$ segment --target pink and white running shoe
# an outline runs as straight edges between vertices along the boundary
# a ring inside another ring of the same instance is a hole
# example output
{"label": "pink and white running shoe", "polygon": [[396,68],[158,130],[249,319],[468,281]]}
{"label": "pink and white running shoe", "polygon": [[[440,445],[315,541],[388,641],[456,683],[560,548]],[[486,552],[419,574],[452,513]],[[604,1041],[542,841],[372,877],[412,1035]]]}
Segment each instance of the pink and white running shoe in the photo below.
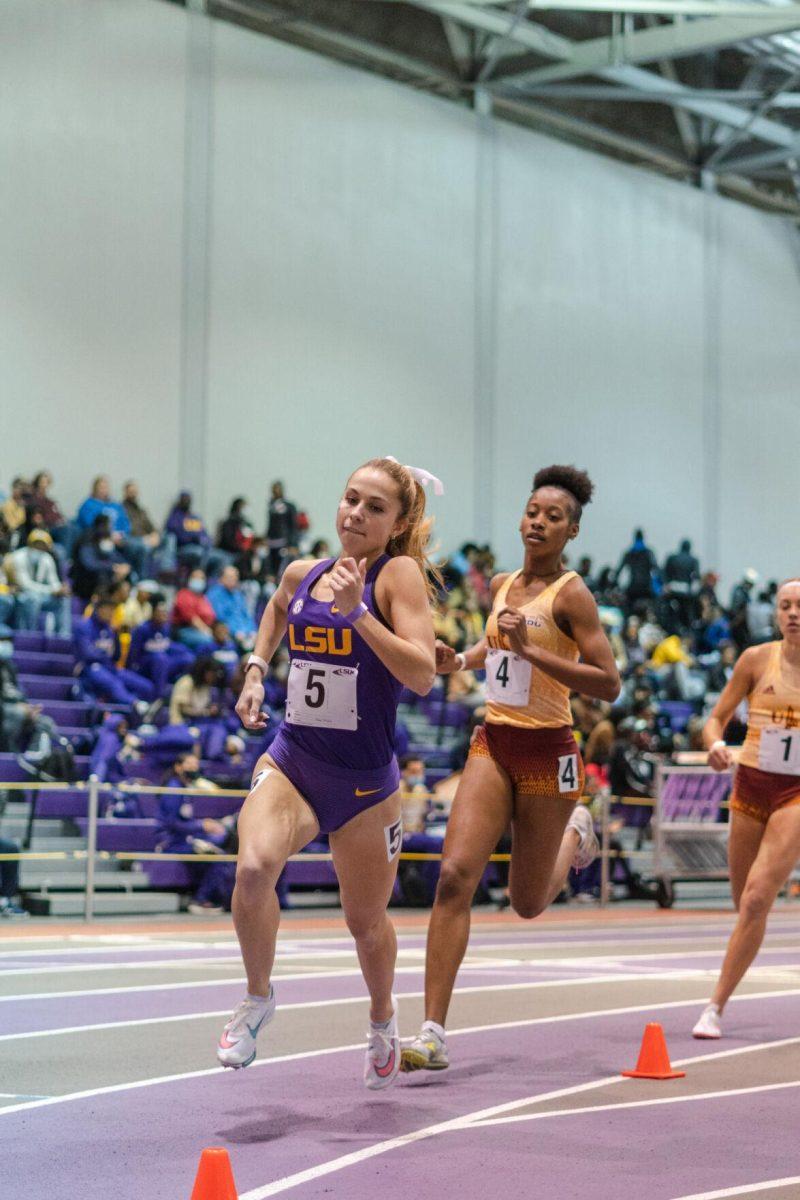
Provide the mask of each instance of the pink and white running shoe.
{"label": "pink and white running shoe", "polygon": [[391,1017],[387,1022],[379,1023],[370,1022],[364,1070],[364,1083],[369,1090],[378,1090],[388,1087],[395,1079],[400,1068],[401,1056],[397,1014],[397,1001],[392,996],[393,1012]]}
{"label": "pink and white running shoe", "polygon": [[249,1066],[256,1058],[256,1037],[261,1028],[272,1020],[276,1007],[274,989],[270,986],[269,996],[264,1000],[248,996],[238,1005],[229,1021],[224,1028],[217,1047],[217,1058],[222,1066],[237,1069]]}

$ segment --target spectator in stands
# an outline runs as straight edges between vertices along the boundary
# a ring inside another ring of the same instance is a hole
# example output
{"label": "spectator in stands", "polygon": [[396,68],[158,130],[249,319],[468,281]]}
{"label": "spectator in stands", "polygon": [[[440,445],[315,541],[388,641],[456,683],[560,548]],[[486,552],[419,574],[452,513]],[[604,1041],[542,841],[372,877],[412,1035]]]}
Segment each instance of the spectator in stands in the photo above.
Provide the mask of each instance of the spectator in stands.
{"label": "spectator in stands", "polygon": [[583,556],[580,560],[577,569],[577,574],[582,578],[588,589],[594,593],[596,589],[596,581],[593,575],[592,566],[593,566],[591,557],[587,556]]}
{"label": "spectator in stands", "polygon": [[[651,753],[652,735],[646,719],[629,717],[622,720],[618,725],[617,734],[610,753],[608,775],[612,795],[620,797],[635,797],[650,798],[653,794],[656,760]],[[651,819],[652,806],[629,806],[620,813],[626,822],[640,829],[640,840]]]}
{"label": "spectator in stands", "polygon": [[707,702],[709,698],[708,693],[721,693],[732,675],[738,657],[736,647],[730,642],[722,642],[719,648],[719,658],[717,662],[712,664],[708,672],[707,681],[708,692],[706,698]]}
{"label": "spectator in stands", "polygon": [[227,626],[224,621],[216,620],[212,626],[212,642],[208,648],[207,652],[223,669],[227,683],[229,683],[240,662],[241,652],[231,637]]}
{"label": "spectator in stands", "polygon": [[[159,801],[156,849],[163,853],[203,853],[208,849],[221,848],[229,837],[229,827],[221,821],[210,818],[195,819],[193,798],[179,793],[173,794],[161,793]],[[221,863],[200,863],[189,865],[193,878],[194,894],[188,910],[197,916],[219,913],[230,906],[234,880],[233,864]],[[171,789],[192,788],[205,784],[212,785],[201,778],[199,761],[194,753],[183,753],[176,760],[166,786]]]}
{"label": "spectator in stands", "polygon": [[135,672],[116,666],[120,656],[120,643],[118,635],[112,626],[115,604],[109,596],[101,594],[94,605],[90,616],[78,622],[75,627],[73,641],[81,685],[88,695],[118,704],[135,706],[138,712],[144,712],[156,695],[152,681]]}
{"label": "spectator in stands", "polygon": [[4,562],[0,558],[0,629],[8,626],[12,618],[15,603],[12,588],[5,570]]}
{"label": "spectator in stands", "polygon": [[70,588],[61,581],[52,552],[52,538],[45,529],[30,532],[27,545],[9,554],[6,570],[15,588],[15,623],[18,629],[36,630],[39,626],[39,619],[43,614],[47,631],[70,637],[71,629]]}
{"label": "spectator in stands", "polygon": [[21,755],[20,764],[32,773],[50,756],[57,736],[55,724],[50,717],[43,714],[40,705],[30,703],[20,685],[13,657],[13,645],[11,629],[0,626],[0,750]]}
{"label": "spectator in stands", "polygon": [[198,726],[204,721],[220,718],[221,712],[219,689],[224,686],[224,674],[220,666],[211,656],[203,655],[197,659],[188,672],[178,678],[173,687],[170,699],[169,720],[174,725],[185,723],[191,726]]}
{"label": "spectator in stands", "polygon": [[139,484],[133,480],[128,480],[124,485],[122,507],[129,523],[128,547],[135,547],[141,556],[141,572],[147,570],[152,560],[153,555],[161,543],[161,536],[147,511],[141,504],[139,498]]}
{"label": "spectator in stands", "polygon": [[157,593],[148,599],[152,609],[150,618],[133,628],[127,662],[127,667],[153,682],[156,696],[163,697],[166,693],[168,685],[189,668],[194,660],[194,654],[190,648],[172,639],[170,630],[168,606],[164,597]]}
{"label": "spectator in stands", "polygon": [[128,597],[124,602],[121,618],[121,624],[129,630],[133,630],[143,623],[150,620],[152,616],[153,597],[159,595],[163,603],[164,598],[160,594],[159,588],[155,580],[141,580],[132,588]]}
{"label": "spectator in stands", "polygon": [[700,567],[698,559],[692,553],[691,541],[685,538],[680,544],[678,551],[668,556],[664,566],[663,576],[665,596],[671,610],[677,619],[677,628],[688,628],[697,616],[697,599],[700,583]]}
{"label": "spectator in stands", "polygon": [[53,478],[49,471],[41,470],[33,477],[31,494],[28,503],[28,509],[35,508],[42,514],[44,527],[52,533],[54,530],[63,528],[68,523],[56,500],[49,495],[49,490],[53,483]]}
{"label": "spectator in stands", "polygon": [[213,609],[217,619],[225,622],[231,635],[242,650],[252,650],[256,633],[256,624],[247,607],[244,595],[239,585],[239,572],[235,566],[229,565],[224,567],[218,581],[209,586],[206,597]]}
{"label": "spectator in stands", "polygon": [[220,525],[217,546],[233,558],[238,567],[252,549],[255,540],[255,535],[246,498],[237,496],[231,503],[227,517]]}
{"label": "spectator in stands", "polygon": [[628,671],[646,661],[647,656],[641,642],[641,622],[637,616],[631,615],[625,623],[621,637],[627,664]]}
{"label": "spectator in stands", "polygon": [[289,556],[290,547],[297,547],[299,535],[296,505],[285,499],[283,484],[280,480],[275,480],[271,486],[271,496],[267,510],[267,523],[266,538],[269,551],[268,569],[277,580]]}
{"label": "spectator in stands", "polygon": [[323,560],[331,557],[330,545],[328,541],[324,539],[317,539],[312,545],[310,551],[310,557],[316,560]]}
{"label": "spectator in stands", "polygon": [[30,495],[30,484],[21,477],[15,477],[12,482],[11,494],[0,507],[5,527],[8,533],[10,546],[14,549],[19,543],[19,536],[26,519],[26,503]]}
{"label": "spectator in stands", "polygon": [[634,531],[633,543],[621,558],[616,574],[618,582],[623,575],[627,578],[623,588],[628,614],[643,611],[655,594],[654,582],[657,577],[657,563],[654,553],[646,544],[642,528]]}
{"label": "spectator in stands", "polygon": [[752,568],[747,568],[741,580],[737,582],[732,591],[729,616],[730,630],[730,635],[740,652],[749,645],[748,608],[755,585],[759,577],[757,572]]}
{"label": "spectator in stands", "polygon": [[764,590],[755,598],[748,600],[746,618],[749,642],[752,646],[775,640],[778,635],[775,624],[775,611],[773,602],[768,591]]}
{"label": "spectator in stands", "polygon": [[[19,891],[19,861],[0,861],[0,919],[24,919],[29,917],[29,913],[20,906],[17,902]],[[21,850],[18,843],[6,837],[0,837],[0,855],[7,854],[17,854]]]}
{"label": "spectator in stands", "polygon": [[177,546],[178,561],[189,568],[205,568],[211,541],[202,518],[192,511],[192,494],[188,491],[183,491],[179,495],[168,516],[164,531],[174,536]]}
{"label": "spectator in stands", "polygon": [[108,520],[108,534],[122,558],[130,564],[137,576],[144,574],[145,561],[147,556],[147,547],[139,540],[131,537],[131,528],[130,521],[123,505],[111,499],[110,481],[107,476],[101,475],[93,480],[90,496],[80,505],[75,522],[84,532],[95,528],[98,517],[105,516]]}
{"label": "spectator in stands", "polygon": [[399,784],[402,814],[403,833],[415,833],[424,831],[428,805],[428,790],[425,784],[425,763],[419,756],[407,754],[400,761],[401,772]]}
{"label": "spectator in stands", "polygon": [[214,610],[205,593],[206,585],[206,577],[203,569],[195,568],[191,572],[187,582],[187,586],[179,590],[175,598],[172,614],[173,629],[178,640],[197,652],[206,647],[212,639],[212,627],[216,617]]}
{"label": "spectator in stands", "polygon": [[102,588],[131,575],[131,566],[118,549],[114,541],[109,516],[101,513],[96,516],[91,528],[80,537],[75,548],[72,571],[72,582],[75,593],[82,599],[87,601]]}

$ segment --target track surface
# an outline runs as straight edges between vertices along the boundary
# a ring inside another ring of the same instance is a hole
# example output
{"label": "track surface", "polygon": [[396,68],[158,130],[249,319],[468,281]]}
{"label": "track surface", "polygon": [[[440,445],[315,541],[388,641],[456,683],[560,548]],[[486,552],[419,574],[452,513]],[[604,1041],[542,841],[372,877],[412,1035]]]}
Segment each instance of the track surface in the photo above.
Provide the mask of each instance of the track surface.
{"label": "track surface", "polygon": [[[689,1031],[718,970],[732,918],[728,913],[555,913],[531,925],[505,916],[478,915],[449,1021],[450,1070],[402,1077],[385,1093],[368,1093],[361,1083],[366,1002],[351,943],[338,919],[291,918],[284,924],[277,961],[278,1015],[259,1043],[259,1059],[247,1071],[223,1072],[215,1067],[214,1046],[224,1020],[241,997],[243,970],[228,922],[12,926],[0,940],[0,1178],[4,1200],[188,1200],[201,1148],[213,1144],[228,1148],[242,1200],[285,1194],[300,1200],[339,1196],[401,1200],[410,1194],[479,1200],[500,1191],[511,1200],[670,1200],[735,1196],[800,1197],[800,918],[790,907],[774,914],[763,952],[726,1014],[723,1042],[694,1042]],[[400,950],[396,987],[404,1036],[412,1035],[421,1020],[425,917],[398,915]],[[617,1072],[635,1064],[644,1024],[661,1021],[673,1059],[683,1064],[687,1078],[666,1082],[623,1080]]]}

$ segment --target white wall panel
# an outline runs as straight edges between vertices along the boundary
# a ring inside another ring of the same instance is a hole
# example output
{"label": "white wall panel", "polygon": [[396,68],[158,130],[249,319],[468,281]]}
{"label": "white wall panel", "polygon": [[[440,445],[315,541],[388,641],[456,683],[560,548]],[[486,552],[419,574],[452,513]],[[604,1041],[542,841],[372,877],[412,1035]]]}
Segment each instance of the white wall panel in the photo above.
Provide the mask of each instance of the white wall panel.
{"label": "white wall panel", "polygon": [[49,466],[57,477],[54,493],[70,510],[86,493],[89,476],[99,471],[110,473],[118,486],[129,473],[141,478],[143,495],[159,515],[176,485],[179,377],[185,17],[170,6],[132,0],[90,4],[47,0],[4,0],[0,19],[0,403],[5,416],[0,444],[0,479],[6,488],[11,474]]}
{"label": "white wall panel", "polygon": [[475,139],[469,113],[220,23],[215,31],[213,209],[208,400],[211,438],[209,495],[214,509],[241,491],[262,511],[269,480],[283,476],[290,494],[312,512],[316,534],[331,534],[336,502],[350,469],[382,452],[432,470],[446,481],[447,497],[434,505],[439,535],[447,544],[472,527],[473,360]]}
{"label": "white wall panel", "polygon": [[518,129],[502,126],[498,156],[497,358],[496,371],[496,544],[504,562],[516,562],[520,552],[516,527],[536,468],[556,461],[588,469],[596,484],[596,499],[586,511],[582,536],[574,549],[614,563],[640,523],[659,552],[670,551],[680,534],[699,533],[702,527],[702,211],[700,194]]}

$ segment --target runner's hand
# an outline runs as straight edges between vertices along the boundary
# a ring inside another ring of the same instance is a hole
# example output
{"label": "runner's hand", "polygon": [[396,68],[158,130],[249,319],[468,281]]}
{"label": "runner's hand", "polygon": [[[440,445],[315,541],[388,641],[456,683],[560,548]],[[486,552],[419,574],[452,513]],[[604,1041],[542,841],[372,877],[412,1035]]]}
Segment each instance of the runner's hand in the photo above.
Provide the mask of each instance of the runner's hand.
{"label": "runner's hand", "polygon": [[245,728],[255,730],[266,728],[269,718],[267,714],[261,710],[264,699],[264,691],[263,680],[257,670],[251,669],[246,672],[244,684],[235,709],[238,716]]}
{"label": "runner's hand", "polygon": [[719,745],[709,752],[708,759],[708,765],[715,771],[720,772],[728,770],[733,764],[733,756],[729,746]]}
{"label": "runner's hand", "polygon": [[458,668],[456,662],[456,653],[454,649],[446,643],[437,638],[435,643],[436,665],[436,670],[438,674],[449,674],[455,672]]}
{"label": "runner's hand", "polygon": [[361,559],[358,563],[352,558],[342,558],[335,563],[328,577],[328,581],[334,594],[334,603],[339,612],[345,616],[359,606],[363,599],[366,575],[366,558]]}
{"label": "runner's hand", "polygon": [[525,616],[519,610],[506,606],[498,613],[497,622],[499,631],[506,639],[511,649],[517,654],[524,655],[527,648],[527,625]]}

